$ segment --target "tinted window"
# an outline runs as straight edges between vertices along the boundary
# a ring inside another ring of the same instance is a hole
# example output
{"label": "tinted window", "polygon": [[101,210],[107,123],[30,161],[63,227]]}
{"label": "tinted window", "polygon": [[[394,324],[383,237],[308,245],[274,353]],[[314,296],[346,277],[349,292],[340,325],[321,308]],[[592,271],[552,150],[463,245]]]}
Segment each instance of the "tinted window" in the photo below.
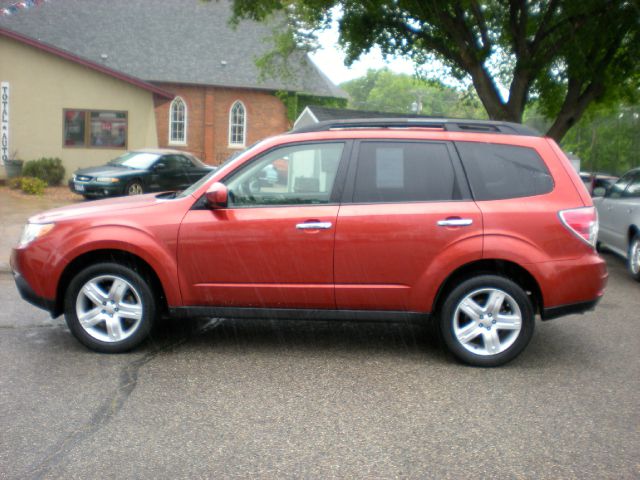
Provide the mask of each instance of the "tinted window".
{"label": "tinted window", "polygon": [[456,142],[475,200],[492,200],[531,196],[544,194],[553,190],[553,180],[545,164],[536,151],[530,148],[505,145],[468,142]]}
{"label": "tinted window", "polygon": [[340,143],[325,143],[288,146],[276,149],[255,160],[225,181],[229,191],[229,204],[235,206],[291,205],[298,204],[325,204],[329,202],[341,157],[344,144]]}
{"label": "tinted window", "polygon": [[446,201],[460,198],[453,167],[446,145],[437,143],[401,142],[361,142],[357,160],[357,168],[353,201],[362,203],[383,202],[426,201]]}

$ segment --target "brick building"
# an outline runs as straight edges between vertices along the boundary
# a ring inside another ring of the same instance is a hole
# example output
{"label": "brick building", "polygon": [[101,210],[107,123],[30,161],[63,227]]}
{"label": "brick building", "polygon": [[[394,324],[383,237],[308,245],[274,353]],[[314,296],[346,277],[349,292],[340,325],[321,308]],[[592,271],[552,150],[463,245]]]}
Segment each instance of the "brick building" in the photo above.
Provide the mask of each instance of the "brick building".
{"label": "brick building", "polygon": [[[277,25],[243,21],[232,29],[228,22],[232,11],[228,1],[171,0],[50,0],[0,16],[0,29],[19,34],[93,65],[104,66],[105,71],[119,73],[156,87],[165,94],[152,96],[157,138],[155,146],[189,150],[210,164],[220,163],[231,154],[267,136],[286,131],[291,125],[290,111],[280,99],[284,95],[308,98],[312,101],[344,98],[345,94],[333,84],[303,52],[296,52],[289,60],[290,74],[283,78],[263,78],[254,60],[274,48],[270,37]],[[120,150],[139,146],[128,139],[139,138],[133,130],[137,113],[112,104],[120,86],[112,81],[114,90],[105,95],[102,103],[93,96],[89,106],[80,99],[62,107],[57,118],[51,118],[52,128],[63,130],[60,134],[63,160],[80,149],[92,160],[115,154]],[[110,112],[119,116],[119,133],[127,136],[124,142],[100,144],[93,138],[111,138],[108,131],[98,131],[112,126],[107,117]],[[68,118],[86,114],[86,140],[80,144],[67,138],[72,130]],[[75,85],[51,85],[51,95],[65,96]],[[0,61],[0,82],[12,78],[9,62]],[[19,81],[24,85],[12,85],[12,92],[30,90],[29,80],[22,76]],[[0,0],[0,9],[16,2]],[[102,115],[101,123],[93,122],[94,115]],[[21,118],[15,122],[29,124],[29,119]],[[50,155],[45,144],[41,155]]]}

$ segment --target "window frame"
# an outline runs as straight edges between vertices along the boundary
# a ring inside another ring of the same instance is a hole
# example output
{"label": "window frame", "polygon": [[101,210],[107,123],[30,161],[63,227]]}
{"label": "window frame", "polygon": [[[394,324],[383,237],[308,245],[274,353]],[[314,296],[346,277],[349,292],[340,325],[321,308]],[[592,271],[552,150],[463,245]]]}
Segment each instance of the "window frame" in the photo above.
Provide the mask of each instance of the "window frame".
{"label": "window frame", "polygon": [[[331,205],[340,205],[343,195],[348,168],[351,160],[354,140],[344,139],[329,139],[325,140],[314,140],[286,143],[276,145],[260,153],[247,161],[237,168],[231,171],[218,181],[226,185],[230,180],[237,175],[241,175],[243,171],[273,152],[279,149],[300,146],[302,147],[314,145],[331,144],[343,144],[342,154],[339,163],[334,181],[333,187],[330,193],[328,202],[320,204],[276,204],[254,205],[230,205],[228,209],[267,208],[282,208],[321,207]],[[194,206],[199,206],[203,205],[205,196],[203,195],[200,200]]]}
{"label": "window frame", "polygon": [[[129,132],[129,114],[128,110],[91,109],[70,108],[63,108],[62,117],[62,148],[74,149],[123,150],[128,150]],[[109,113],[124,114],[125,124],[125,140],[122,146],[104,145],[91,145],[91,113]],[[66,144],[65,128],[66,124],[66,116],[67,112],[82,112],[84,116],[84,133],[83,137],[84,143],[81,145],[70,145]]]}
{"label": "window frame", "polygon": [[[391,138],[387,139],[381,138],[355,140],[348,164],[344,193],[341,200],[341,204],[366,205],[399,204],[436,203],[463,202],[472,200],[471,193],[461,162],[451,141],[407,139]],[[448,200],[410,200],[383,202],[354,202],[359,153],[363,143],[380,143],[388,145],[397,144],[429,144],[444,145],[448,152],[454,174],[457,187],[461,198]]]}
{"label": "window frame", "polygon": [[[172,101],[169,108],[168,123],[168,145],[181,146],[188,146],[188,106],[184,98],[180,96],[176,96]],[[184,109],[183,124],[183,140],[173,140],[173,125],[174,123],[173,118],[174,106],[180,101]]]}
{"label": "window frame", "polygon": [[[228,148],[239,149],[246,147],[247,133],[247,110],[246,106],[242,101],[238,99],[233,102],[229,110],[228,119]],[[233,121],[233,111],[236,106],[242,107],[243,114],[242,133],[242,143],[233,143],[233,128],[236,124],[232,123]]]}

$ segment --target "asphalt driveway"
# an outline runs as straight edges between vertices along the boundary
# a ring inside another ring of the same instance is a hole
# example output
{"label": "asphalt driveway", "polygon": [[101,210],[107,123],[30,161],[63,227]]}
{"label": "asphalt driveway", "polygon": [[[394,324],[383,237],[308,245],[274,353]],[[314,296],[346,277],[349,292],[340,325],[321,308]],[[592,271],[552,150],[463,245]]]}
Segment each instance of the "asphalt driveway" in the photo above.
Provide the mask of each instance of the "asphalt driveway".
{"label": "asphalt driveway", "polygon": [[0,477],[5,478],[577,478],[640,478],[640,336],[638,324],[640,285],[629,278],[621,260],[606,254],[611,276],[608,292],[595,312],[539,323],[531,345],[516,361],[500,369],[480,369],[461,366],[445,353],[430,329],[415,325],[325,322],[280,322],[207,319],[163,323],[146,345],[131,354],[102,355],[89,352],[73,339],[61,320],[48,319],[46,314],[20,301],[9,274],[0,274],[0,431]]}

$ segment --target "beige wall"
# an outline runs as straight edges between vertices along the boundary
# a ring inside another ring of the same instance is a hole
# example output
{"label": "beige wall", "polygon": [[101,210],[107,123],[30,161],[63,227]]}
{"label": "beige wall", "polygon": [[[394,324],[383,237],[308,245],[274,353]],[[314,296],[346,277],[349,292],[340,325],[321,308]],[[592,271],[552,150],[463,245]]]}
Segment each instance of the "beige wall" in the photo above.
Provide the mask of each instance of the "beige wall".
{"label": "beige wall", "polygon": [[[148,147],[157,147],[157,134],[152,93],[125,82],[48,53],[4,37],[0,37],[0,82],[10,82],[10,152],[17,150],[17,157],[26,161],[44,156],[62,158],[68,178],[78,167],[98,165],[123,153],[124,149],[69,148],[63,146],[63,109],[119,110],[128,112],[128,149]],[[0,175],[4,177],[4,168],[0,167]]]}

